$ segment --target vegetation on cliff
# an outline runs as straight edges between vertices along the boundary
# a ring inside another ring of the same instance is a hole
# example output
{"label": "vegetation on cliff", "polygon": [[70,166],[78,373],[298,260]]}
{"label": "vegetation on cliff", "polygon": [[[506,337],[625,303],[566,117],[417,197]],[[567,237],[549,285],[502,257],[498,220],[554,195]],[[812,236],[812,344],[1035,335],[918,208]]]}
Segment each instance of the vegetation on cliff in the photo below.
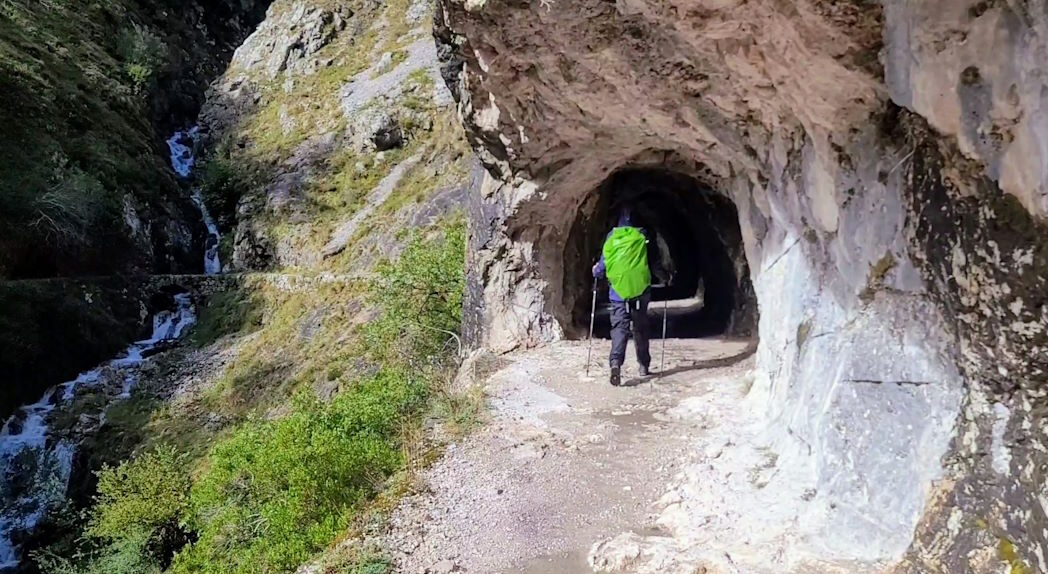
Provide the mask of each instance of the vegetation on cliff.
{"label": "vegetation on cliff", "polygon": [[[459,397],[447,389],[458,359],[463,283],[464,228],[457,210],[470,160],[450,99],[435,80],[436,63],[425,3],[397,0],[388,3],[275,0],[259,30],[238,51],[229,70],[213,86],[200,118],[203,149],[193,176],[223,233],[222,260],[245,275],[223,278],[224,291],[202,290],[197,323],[183,346],[145,361],[130,399],[115,400],[106,384],[87,391],[61,420],[76,421],[86,408],[97,425],[81,440],[69,509],[52,516],[38,540],[26,545],[41,570],[57,574],[141,572],[289,572],[355,532],[410,484],[413,471],[433,456],[432,427],[455,433],[476,421],[478,396]],[[114,42],[108,74],[119,74],[128,104],[146,110],[151,88],[164,77],[162,59],[152,57],[171,37],[133,18],[136,25]],[[339,544],[339,571],[378,573],[386,570],[385,561],[365,547],[347,551]],[[364,101],[348,112],[345,104],[349,85]],[[158,226],[155,214],[136,211],[144,225]],[[270,75],[270,59],[286,53],[285,57]],[[150,193],[174,183],[166,174]],[[149,154],[163,140],[148,134]],[[117,224],[128,225],[122,204]]]}
{"label": "vegetation on cliff", "polygon": [[143,0],[53,0],[9,0],[0,5],[0,125],[4,131],[0,141],[0,226],[21,231],[0,236],[0,277],[102,274],[127,270],[195,266],[188,226],[193,207],[178,189],[167,164],[163,140],[172,126],[190,117],[201,102],[205,84],[219,72],[224,61],[264,10],[266,2]]}
{"label": "vegetation on cliff", "polygon": [[[200,397],[202,403],[233,405],[224,423],[205,433],[162,432],[192,427],[196,409],[184,404],[177,409],[158,408],[136,423],[156,431],[135,457],[117,466],[106,466],[99,474],[98,494],[79,527],[84,536],[80,543],[63,542],[38,555],[44,570],[60,574],[92,572],[289,572],[344,535],[378,493],[397,484],[387,479],[419,463],[419,428],[429,416],[456,418],[461,408],[447,403],[445,388],[456,364],[455,334],[460,322],[463,285],[464,229],[460,221],[450,219],[433,231],[410,238],[401,258],[380,264],[377,278],[364,289],[342,289],[339,297],[323,289],[292,296],[266,313],[240,355],[271,358],[290,352],[308,359],[304,368],[259,370],[231,365],[217,385]],[[309,336],[327,352],[302,351],[302,339],[287,332],[304,328],[302,311],[366,303],[375,303],[379,314],[370,322],[346,322],[341,315],[315,317]],[[226,339],[235,338],[243,326],[229,324]],[[219,301],[225,311],[230,303],[226,298]]]}

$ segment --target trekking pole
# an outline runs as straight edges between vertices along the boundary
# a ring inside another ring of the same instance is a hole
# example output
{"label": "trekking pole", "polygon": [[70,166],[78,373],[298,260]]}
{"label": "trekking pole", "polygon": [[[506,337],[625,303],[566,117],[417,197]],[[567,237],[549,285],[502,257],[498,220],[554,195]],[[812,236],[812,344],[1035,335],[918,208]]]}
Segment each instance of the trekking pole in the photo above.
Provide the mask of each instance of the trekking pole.
{"label": "trekking pole", "polygon": [[591,307],[591,318],[589,328],[587,357],[585,373],[588,378],[589,375],[589,370],[592,350],[596,300],[597,296],[597,282],[594,278]]}
{"label": "trekking pole", "polygon": [[664,299],[663,323],[662,328],[662,344],[659,373],[661,378],[664,371],[667,325],[668,299]]}

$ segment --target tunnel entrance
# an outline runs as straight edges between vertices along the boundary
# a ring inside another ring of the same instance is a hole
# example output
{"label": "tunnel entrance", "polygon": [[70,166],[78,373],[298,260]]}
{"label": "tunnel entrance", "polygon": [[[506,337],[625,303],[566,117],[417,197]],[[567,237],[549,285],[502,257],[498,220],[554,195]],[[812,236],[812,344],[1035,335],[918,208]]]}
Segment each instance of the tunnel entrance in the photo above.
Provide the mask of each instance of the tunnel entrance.
{"label": "tunnel entrance", "polygon": [[[565,292],[572,312],[572,324],[567,335],[578,338],[585,337],[589,327],[592,280],[591,267],[599,257],[605,236],[614,225],[621,206],[631,206],[634,225],[645,229],[649,238],[649,264],[653,272],[652,304],[649,309],[652,322],[652,338],[660,337],[663,310],[667,310],[667,337],[694,338],[720,335],[750,337],[756,332],[757,306],[743,247],[737,211],[732,201],[689,176],[661,168],[631,168],[616,171],[585,199],[573,224],[565,251]],[[598,291],[595,337],[610,336],[607,283],[601,280]]]}

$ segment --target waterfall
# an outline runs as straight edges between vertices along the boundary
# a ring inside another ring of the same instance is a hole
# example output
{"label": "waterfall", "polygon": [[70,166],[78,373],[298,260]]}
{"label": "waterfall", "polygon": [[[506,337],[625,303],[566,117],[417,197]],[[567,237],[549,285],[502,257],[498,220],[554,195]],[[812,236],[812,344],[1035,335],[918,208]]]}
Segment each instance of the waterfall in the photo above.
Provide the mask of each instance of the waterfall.
{"label": "waterfall", "polygon": [[96,386],[102,382],[105,370],[113,369],[122,377],[122,389],[117,398],[128,398],[137,382],[136,367],[157,347],[181,337],[197,318],[189,294],[174,295],[175,309],[160,311],[153,318],[153,329],[150,337],[133,343],[118,357],[67,382],[50,389],[36,402],[22,407],[4,423],[0,431],[0,572],[17,568],[20,558],[17,540],[19,536],[32,531],[48,512],[63,502],[71,473],[75,444],[67,439],[54,439],[49,436],[48,416],[59,406],[70,405],[81,389]]}
{"label": "waterfall", "polygon": [[[20,537],[33,531],[46,514],[64,502],[76,446],[70,439],[49,437],[49,420],[51,413],[59,406],[71,406],[80,390],[100,385],[107,370],[114,370],[121,381],[120,393],[114,397],[119,400],[129,398],[138,381],[136,367],[157,348],[167,342],[179,339],[196,319],[190,296],[186,294],[174,295],[175,309],[160,311],[153,318],[152,335],[147,339],[134,342],[118,357],[94,369],[81,373],[74,379],[50,389],[35,403],[23,406],[0,427],[0,572],[18,569],[21,559],[18,542]],[[175,133],[167,142],[172,168],[183,180],[191,177],[195,162],[193,150],[199,131],[197,127]],[[205,245],[204,266],[206,274],[220,273],[219,244],[220,236],[217,226],[208,212],[200,188],[192,188],[191,197],[200,212],[208,234]]]}
{"label": "waterfall", "polygon": [[[195,164],[194,146],[199,134],[199,127],[195,126],[187,130],[177,132],[166,141],[170,152],[171,165],[174,171],[183,179],[191,178]],[[191,193],[191,198],[199,210],[207,231],[207,237],[205,243],[205,258],[204,265],[206,274],[216,274],[221,272],[221,264],[219,256],[219,248],[220,236],[218,228],[208,211],[199,187],[194,187]]]}
{"label": "waterfall", "polygon": [[[18,569],[21,559],[18,541],[24,535],[32,532],[47,513],[63,503],[70,478],[76,446],[70,439],[49,437],[49,416],[59,406],[70,406],[81,389],[97,386],[103,381],[107,370],[114,370],[122,384],[116,400],[129,398],[138,381],[136,367],[157,348],[167,342],[179,339],[196,319],[189,294],[174,295],[175,309],[160,311],[153,318],[152,335],[147,339],[134,342],[118,357],[94,369],[81,373],[74,379],[50,389],[36,402],[22,407],[0,427],[0,573]],[[199,133],[198,127],[175,133],[167,142],[173,170],[183,179],[191,177],[195,162],[193,147]],[[191,198],[199,209],[208,234],[205,245],[204,266],[206,274],[221,273],[219,254],[219,230],[208,212],[200,188],[193,188]]]}

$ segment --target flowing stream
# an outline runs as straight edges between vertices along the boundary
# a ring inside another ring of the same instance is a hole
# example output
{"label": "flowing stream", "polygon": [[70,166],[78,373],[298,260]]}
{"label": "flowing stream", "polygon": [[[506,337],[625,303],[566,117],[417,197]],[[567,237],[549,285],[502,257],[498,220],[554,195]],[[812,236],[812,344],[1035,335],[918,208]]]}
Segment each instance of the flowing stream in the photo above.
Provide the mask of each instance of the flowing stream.
{"label": "flowing stream", "polygon": [[[182,178],[190,178],[195,163],[195,159],[193,147],[197,140],[199,133],[199,127],[195,126],[187,130],[177,132],[167,140],[173,169]],[[199,209],[208,234],[205,245],[205,274],[221,273],[221,264],[219,256],[219,249],[220,235],[217,226],[208,211],[199,187],[194,187],[191,192],[191,198]]]}
{"label": "flowing stream", "polygon": [[[51,436],[50,419],[57,409],[70,408],[80,392],[113,380],[120,381],[120,391],[111,393],[113,401],[129,398],[138,381],[138,365],[146,358],[181,337],[196,320],[190,294],[174,295],[174,310],[164,310],[154,314],[152,334],[149,338],[132,343],[121,355],[64,383],[51,388],[36,402],[22,407],[0,426],[0,573],[17,571],[21,563],[20,540],[32,532],[48,513],[64,503],[77,445],[72,438]],[[197,127],[175,134],[168,142],[173,170],[183,178],[190,177],[194,162],[192,147],[197,134]],[[205,273],[212,274],[221,272],[218,248],[219,234],[198,190],[194,189],[191,196],[199,209],[208,233],[204,259]],[[104,410],[99,416],[98,427],[104,422]]]}
{"label": "flowing stream", "polygon": [[50,437],[49,418],[56,409],[71,405],[80,391],[100,384],[111,371],[121,378],[122,389],[115,399],[128,398],[137,382],[137,366],[157,348],[182,336],[195,321],[194,309],[189,294],[174,295],[176,309],[159,311],[153,318],[153,333],[148,339],[134,342],[118,357],[67,382],[50,389],[35,403],[24,406],[7,420],[0,431],[0,569],[0,573],[19,565],[18,538],[32,532],[45,515],[64,501],[76,445],[68,438]]}

